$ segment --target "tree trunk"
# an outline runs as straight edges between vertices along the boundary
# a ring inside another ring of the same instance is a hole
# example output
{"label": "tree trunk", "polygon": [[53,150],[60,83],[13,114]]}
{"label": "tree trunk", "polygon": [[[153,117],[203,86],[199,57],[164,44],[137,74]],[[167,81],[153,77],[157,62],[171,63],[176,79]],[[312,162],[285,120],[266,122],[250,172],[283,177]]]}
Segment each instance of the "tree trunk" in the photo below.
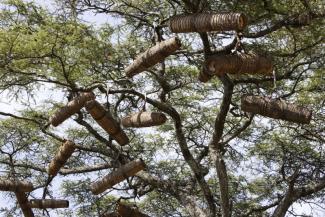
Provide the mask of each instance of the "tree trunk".
{"label": "tree trunk", "polygon": [[16,191],[15,193],[19,206],[20,206],[23,213],[25,217],[34,217],[34,213],[33,213],[31,208],[30,208],[28,203],[28,199],[25,193],[20,191]]}

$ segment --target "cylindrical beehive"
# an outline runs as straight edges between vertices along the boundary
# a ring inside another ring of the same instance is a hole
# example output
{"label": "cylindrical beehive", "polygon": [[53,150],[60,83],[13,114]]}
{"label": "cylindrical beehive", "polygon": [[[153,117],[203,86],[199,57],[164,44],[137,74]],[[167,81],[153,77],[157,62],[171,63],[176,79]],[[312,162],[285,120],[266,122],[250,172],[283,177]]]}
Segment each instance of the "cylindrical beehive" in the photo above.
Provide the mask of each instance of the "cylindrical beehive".
{"label": "cylindrical beehive", "polygon": [[135,160],[123,165],[115,171],[107,175],[102,179],[96,182],[91,185],[91,191],[96,195],[101,193],[110,188],[116,184],[119,183],[129,177],[133,176],[138,172],[144,169],[145,168],[145,164],[141,159],[139,160]]}
{"label": "cylindrical beehive", "polygon": [[34,215],[31,208],[30,208],[28,203],[28,199],[25,193],[20,191],[16,191],[15,193],[17,200],[18,203],[25,217],[34,217]]}
{"label": "cylindrical beehive", "polygon": [[81,93],[78,97],[75,97],[72,101],[68,102],[68,103],[65,107],[61,108],[52,115],[49,120],[52,125],[56,127],[57,126],[63,122],[71,116],[79,111],[84,106],[87,101],[95,99],[95,95],[91,92],[83,92],[85,93]]}
{"label": "cylindrical beehive", "polygon": [[164,124],[166,122],[167,118],[165,115],[165,114],[158,112],[141,112],[133,114],[132,114],[122,119],[122,125],[127,128],[128,127],[136,127],[134,128],[147,127],[156,126]]}
{"label": "cylindrical beehive", "polygon": [[119,216],[124,217],[149,217],[149,216],[140,212],[136,207],[132,207],[125,204],[119,203],[117,207],[117,212]]}
{"label": "cylindrical beehive", "polygon": [[25,192],[29,192],[33,191],[33,187],[32,183],[24,181],[17,181],[8,179],[6,180],[3,178],[1,178],[0,181],[0,191],[11,191],[13,192],[18,191]]}
{"label": "cylindrical beehive", "polygon": [[66,162],[71,156],[75,149],[76,148],[74,143],[71,141],[67,141],[61,145],[58,151],[55,156],[52,160],[48,168],[48,173],[53,176],[57,175],[60,169]]}
{"label": "cylindrical beehive", "polygon": [[241,109],[246,112],[249,112],[276,119],[280,119],[289,121],[297,123],[306,124],[310,123],[312,112],[308,109],[303,107],[288,103],[282,100],[278,99],[272,99],[267,97],[255,96],[242,96],[241,101]]}
{"label": "cylindrical beehive", "polygon": [[105,110],[101,104],[95,100],[92,100],[87,102],[85,106],[87,110],[100,126],[115,140],[122,146],[127,144],[128,142],[129,144],[129,139],[118,123],[112,116],[109,112]]}
{"label": "cylindrical beehive", "polygon": [[69,206],[69,201],[65,200],[61,200],[47,199],[33,199],[29,201],[29,207],[34,208],[42,209],[46,209],[51,208],[51,209],[62,208],[68,208]]}
{"label": "cylindrical beehive", "polygon": [[205,77],[209,78],[213,75],[222,75],[226,73],[233,74],[253,74],[272,75],[273,69],[273,64],[271,58],[266,56],[255,54],[257,53],[250,53],[246,54],[241,53],[241,54],[216,55],[208,58],[207,59],[203,68],[199,76],[199,81],[205,82],[210,79],[204,79]]}
{"label": "cylindrical beehive", "polygon": [[125,70],[127,76],[131,78],[132,77],[137,74],[149,68],[162,61],[167,57],[172,54],[181,47],[181,43],[179,39],[175,37],[158,43],[157,44],[138,56],[131,65],[128,66]]}
{"label": "cylindrical beehive", "polygon": [[182,15],[178,15],[169,19],[169,27],[172,32],[177,33],[199,32],[220,31],[227,31],[234,30],[241,31],[246,27],[248,22],[247,18],[244,14],[240,13],[225,13],[219,14],[197,13],[199,14]]}

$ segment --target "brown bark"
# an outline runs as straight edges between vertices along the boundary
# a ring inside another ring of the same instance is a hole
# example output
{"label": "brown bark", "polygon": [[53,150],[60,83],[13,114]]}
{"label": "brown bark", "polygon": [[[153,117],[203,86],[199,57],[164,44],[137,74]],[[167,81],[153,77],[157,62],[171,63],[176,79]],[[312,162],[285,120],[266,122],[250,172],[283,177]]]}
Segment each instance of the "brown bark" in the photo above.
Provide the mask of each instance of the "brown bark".
{"label": "brown bark", "polygon": [[157,44],[138,56],[132,64],[128,66],[125,70],[126,74],[128,77],[132,77],[137,74],[149,68],[162,61],[167,57],[172,54],[181,47],[181,43],[179,39],[175,37],[158,43]]}
{"label": "brown bark", "polygon": [[101,104],[95,100],[90,101],[86,103],[86,108],[87,110],[96,121],[108,134],[122,146],[127,144],[129,143],[129,139],[118,123],[112,116],[109,112],[105,110]]}
{"label": "brown bark", "polygon": [[62,208],[68,208],[69,206],[69,201],[65,200],[61,200],[47,199],[32,199],[34,200],[30,200],[28,205],[29,205],[30,208],[46,209],[51,208],[51,209]]}
{"label": "brown bark", "polygon": [[33,187],[32,183],[24,181],[7,180],[4,180],[2,177],[0,180],[0,191],[11,191],[13,192],[18,191],[25,192],[29,192],[33,191]]}
{"label": "brown bark", "polygon": [[25,217],[34,217],[34,215],[31,208],[30,208],[28,203],[28,199],[25,193],[20,191],[17,191],[15,192],[18,203],[21,208],[22,211]]}
{"label": "brown bark", "polygon": [[147,127],[156,126],[164,124],[166,122],[167,118],[164,113],[158,112],[140,112],[138,113],[132,114],[122,119],[122,125],[127,128],[128,127],[136,127],[134,128]]}
{"label": "brown bark", "polygon": [[117,208],[117,212],[119,216],[124,217],[149,217],[149,216],[140,212],[136,207],[132,207],[125,204],[119,203]]}
{"label": "brown bark", "polygon": [[53,176],[57,175],[57,174],[62,166],[63,166],[70,157],[76,148],[74,143],[71,141],[66,141],[66,142],[62,144],[55,156],[52,160],[48,168],[48,173]]}
{"label": "brown bark", "polygon": [[145,167],[145,163],[141,160],[135,160],[133,161],[128,163],[124,165],[123,165],[115,171],[107,175],[102,179],[101,180],[96,182],[91,185],[91,191],[96,195],[101,193],[110,188],[116,184],[124,180],[129,177],[133,176],[138,172],[144,169]]}
{"label": "brown bark", "polygon": [[91,92],[83,92],[85,93],[81,93],[80,96],[76,97],[65,106],[66,107],[61,108],[52,115],[49,120],[52,125],[56,127],[57,126],[63,122],[71,116],[76,113],[84,106],[87,101],[95,99],[95,95]]}
{"label": "brown bark", "polygon": [[215,55],[208,58],[207,59],[204,66],[202,71],[200,72],[199,79],[200,81],[205,82],[209,80],[213,75],[222,75],[226,73],[233,74],[253,74],[272,75],[273,70],[273,66],[271,58],[266,56],[256,54],[257,53],[250,53],[246,54],[240,53],[242,54]]}
{"label": "brown bark", "polygon": [[305,124],[309,124],[312,116],[312,111],[306,108],[292,104],[286,102],[280,99],[272,99],[267,97],[253,96],[243,96],[241,99],[241,109],[246,112],[249,112],[276,119],[280,119],[297,123]]}
{"label": "brown bark", "polygon": [[236,30],[240,31],[244,29],[248,23],[247,18],[244,14],[240,13],[232,13],[216,14],[200,13],[202,14],[183,15],[179,15],[171,18],[169,22],[169,27],[172,32],[179,33],[198,32],[221,31],[225,31]]}

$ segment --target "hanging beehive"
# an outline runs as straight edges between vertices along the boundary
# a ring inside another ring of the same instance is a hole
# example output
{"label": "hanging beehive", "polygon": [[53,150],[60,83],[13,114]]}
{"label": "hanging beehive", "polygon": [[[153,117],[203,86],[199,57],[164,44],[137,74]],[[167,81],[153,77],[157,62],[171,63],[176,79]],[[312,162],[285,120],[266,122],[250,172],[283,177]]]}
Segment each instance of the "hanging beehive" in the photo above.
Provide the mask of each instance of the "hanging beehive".
{"label": "hanging beehive", "polygon": [[169,23],[169,27],[172,32],[177,33],[199,32],[222,31],[227,31],[234,30],[241,31],[246,27],[248,22],[247,18],[244,14],[240,13],[223,13],[219,14],[197,13],[199,14],[182,15],[178,15],[170,18]]}
{"label": "hanging beehive", "polygon": [[91,92],[86,92],[82,93],[79,93],[81,94],[77,97],[76,97],[71,101],[67,103],[67,105],[61,108],[52,115],[49,120],[52,125],[56,127],[57,126],[63,122],[71,116],[79,111],[84,106],[87,101],[95,99],[95,95]]}
{"label": "hanging beehive", "polygon": [[65,141],[60,147],[54,158],[52,160],[48,168],[48,173],[53,176],[57,175],[57,174],[62,166],[63,166],[70,157],[76,148],[74,143],[71,141]]}
{"label": "hanging beehive", "polygon": [[208,58],[207,59],[199,76],[199,80],[203,82],[207,81],[214,75],[222,75],[226,73],[231,74],[255,74],[268,75],[272,75],[273,69],[273,64],[271,58],[263,55],[259,55],[255,53],[251,52],[247,54],[242,53],[238,54],[219,55],[215,55]]}
{"label": "hanging beehive", "polygon": [[5,181],[4,178],[1,178],[0,181],[0,191],[11,191],[13,192],[18,191],[25,192],[29,192],[33,191],[33,187],[32,183],[24,181],[17,181],[8,179],[8,177]]}
{"label": "hanging beehive", "polygon": [[276,119],[280,119],[289,121],[297,123],[306,124],[310,123],[312,112],[308,109],[303,107],[288,103],[280,99],[272,99],[267,97],[255,96],[242,96],[241,101],[241,109],[246,112],[249,112]]}
{"label": "hanging beehive", "polygon": [[45,209],[52,208],[50,209],[64,208],[68,208],[69,206],[69,201],[65,200],[46,199],[45,199],[33,199],[29,201],[29,207],[32,208]]}
{"label": "hanging beehive", "polygon": [[25,193],[21,191],[16,191],[15,193],[17,200],[18,203],[25,217],[34,217],[34,213],[33,213],[31,208],[29,206],[28,199]]}
{"label": "hanging beehive", "polygon": [[121,122],[123,126],[127,128],[130,127],[140,128],[141,127],[148,127],[161,125],[165,123],[167,119],[167,118],[165,115],[165,114],[158,112],[149,112],[143,111],[138,113],[132,114],[124,118],[123,118]]}
{"label": "hanging beehive", "polygon": [[157,44],[138,56],[131,65],[128,66],[125,70],[127,76],[131,78],[132,77],[137,74],[149,68],[162,61],[167,57],[172,54],[181,47],[181,43],[179,39],[175,37],[158,43]]}
{"label": "hanging beehive", "polygon": [[100,126],[115,140],[122,146],[127,144],[128,142],[129,144],[129,139],[118,123],[112,116],[109,112],[105,110],[103,106],[98,102],[96,100],[92,100],[87,102],[85,106],[87,110]]}
{"label": "hanging beehive", "polygon": [[121,203],[119,203],[117,207],[117,214],[122,217],[149,217],[149,216],[140,212],[136,207],[132,207],[128,205]]}
{"label": "hanging beehive", "polygon": [[102,179],[96,182],[91,185],[91,191],[96,195],[101,193],[110,188],[116,184],[121,182],[127,178],[133,176],[138,172],[144,169],[145,167],[145,163],[141,160],[135,160],[123,165],[119,168],[111,173],[107,175]]}

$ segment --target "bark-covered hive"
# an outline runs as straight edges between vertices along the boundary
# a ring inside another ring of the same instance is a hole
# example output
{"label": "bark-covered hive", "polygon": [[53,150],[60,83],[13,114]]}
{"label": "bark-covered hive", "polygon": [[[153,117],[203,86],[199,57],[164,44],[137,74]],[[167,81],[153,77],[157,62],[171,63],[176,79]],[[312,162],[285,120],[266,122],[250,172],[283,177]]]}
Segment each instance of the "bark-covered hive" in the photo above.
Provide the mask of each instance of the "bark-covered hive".
{"label": "bark-covered hive", "polygon": [[109,111],[106,111],[102,105],[98,102],[96,100],[92,100],[87,102],[85,106],[87,110],[98,124],[115,140],[122,146],[127,144],[129,143],[129,139],[118,123],[112,116]]}
{"label": "bark-covered hive", "polygon": [[147,69],[164,60],[164,59],[172,54],[181,47],[181,43],[179,39],[175,37],[158,43],[154,46],[142,53],[135,59],[133,63],[128,66],[125,70],[126,74],[130,78],[139,73],[146,70]]}
{"label": "bark-covered hive", "polygon": [[116,170],[111,173],[107,175],[99,181],[95,182],[91,185],[91,191],[96,195],[101,193],[110,188],[116,184],[121,182],[127,178],[133,176],[140,171],[144,169],[145,169],[145,164],[140,158],[139,160],[135,160],[123,165]]}
{"label": "bark-covered hive", "polygon": [[309,124],[312,116],[312,111],[306,108],[289,103],[286,102],[280,99],[272,99],[268,97],[254,96],[242,96],[241,101],[241,109],[246,112],[249,112],[276,119],[280,119],[297,123],[304,124]]}
{"label": "bark-covered hive", "polygon": [[33,191],[33,187],[34,188],[32,183],[24,181],[12,180],[7,178],[6,180],[3,176],[1,179],[0,177],[0,191],[9,191],[13,192],[18,191],[25,192],[29,192]]}
{"label": "bark-covered hive", "polygon": [[137,128],[146,127],[157,126],[161,125],[165,123],[167,119],[166,115],[160,112],[149,112],[143,111],[141,112],[129,115],[122,119],[122,125],[127,128],[129,127],[133,127]]}
{"label": "bark-covered hive", "polygon": [[29,201],[29,207],[31,208],[46,209],[50,208],[51,209],[64,208],[68,208],[69,206],[69,201],[65,200],[47,199],[33,199]]}
{"label": "bark-covered hive", "polygon": [[74,143],[73,142],[68,140],[69,141],[64,142],[60,147],[54,158],[52,160],[48,168],[48,173],[53,176],[57,175],[57,174],[62,166],[64,166],[64,165],[71,156],[74,151],[76,147]]}
{"label": "bark-covered hive", "polygon": [[177,33],[199,32],[222,31],[228,31],[232,30],[241,31],[246,27],[248,22],[247,18],[244,14],[240,13],[224,13],[220,14],[198,13],[200,14],[182,15],[178,15],[170,18],[169,23],[169,27],[172,32]]}
{"label": "bark-covered hive", "polygon": [[61,108],[54,113],[50,118],[50,123],[55,127],[59,125],[74,114],[80,111],[80,109],[84,106],[86,102],[90,100],[95,99],[95,95],[91,92],[83,92],[85,93],[80,93],[80,95],[74,98],[74,99],[67,103],[67,105]]}

